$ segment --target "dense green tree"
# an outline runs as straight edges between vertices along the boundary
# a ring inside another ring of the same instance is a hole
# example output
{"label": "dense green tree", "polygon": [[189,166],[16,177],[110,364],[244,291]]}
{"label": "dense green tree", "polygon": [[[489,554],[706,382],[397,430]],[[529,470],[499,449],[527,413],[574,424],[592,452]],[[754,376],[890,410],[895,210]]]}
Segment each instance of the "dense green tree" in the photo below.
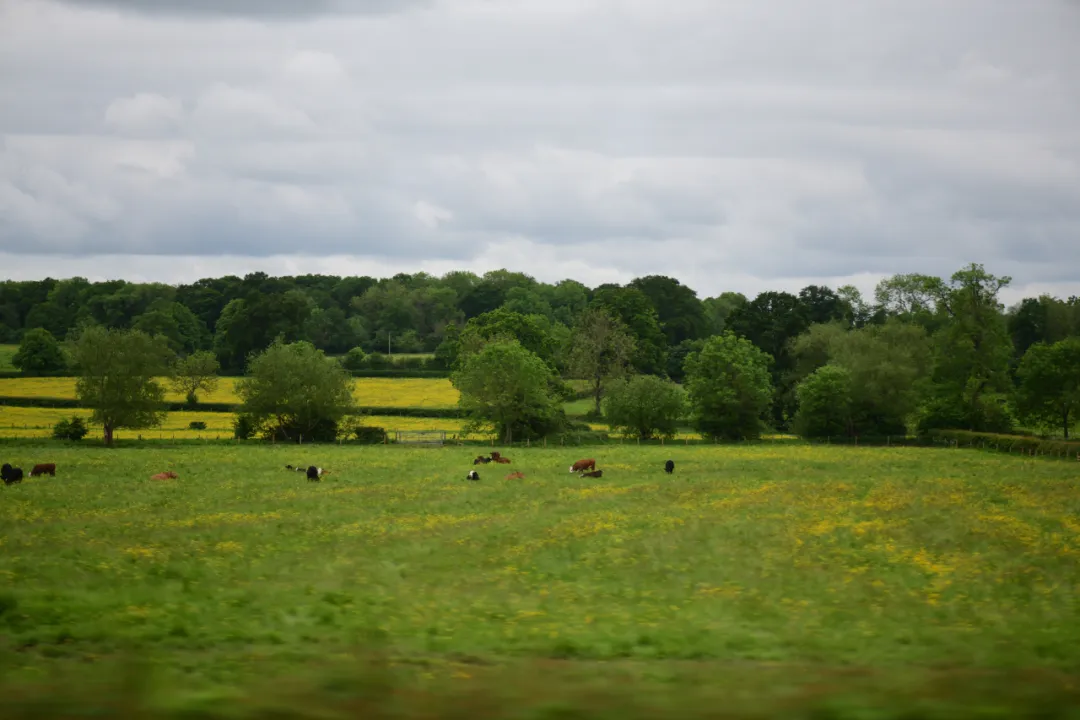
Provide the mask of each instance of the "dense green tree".
{"label": "dense green tree", "polygon": [[247,375],[237,383],[236,390],[242,401],[241,413],[267,434],[281,440],[304,442],[331,442],[336,439],[338,422],[355,410],[351,376],[338,362],[332,361],[310,343],[304,341],[287,344],[277,339],[266,350],[251,358]]}
{"label": "dense green tree", "polygon": [[843,299],[833,290],[824,286],[810,285],[800,291],[798,297],[805,311],[805,315],[809,323],[814,324],[828,323],[845,320],[850,313],[849,309]]}
{"label": "dense green tree", "polygon": [[693,422],[696,429],[706,438],[732,440],[760,438],[763,416],[768,411],[772,397],[768,355],[748,341],[729,332],[708,339],[701,351],[689,356],[685,364],[687,375],[686,387],[693,412]]}
{"label": "dense green tree", "polygon": [[206,351],[199,351],[177,360],[173,367],[171,382],[172,387],[175,392],[185,397],[188,404],[194,407],[198,402],[198,392],[212,393],[217,388],[219,380],[217,376],[221,366],[213,353]]}
{"label": "dense green tree", "polygon": [[638,289],[648,298],[657,314],[657,318],[669,346],[674,346],[686,340],[700,339],[709,335],[710,327],[703,305],[696,292],[673,278],[657,275],[650,275],[632,280],[630,287]]}
{"label": "dense green tree", "polygon": [[605,309],[598,307],[586,309],[579,317],[578,322],[570,336],[567,349],[567,367],[571,377],[588,380],[594,401],[594,414],[600,415],[604,386],[608,381],[622,377],[628,372],[634,351],[634,341],[621,321],[615,318]]}
{"label": "dense green tree", "polygon": [[459,404],[469,419],[466,430],[470,432],[486,426],[491,427],[504,442],[511,443],[516,436],[519,440],[539,436],[556,429],[560,420],[559,396],[554,390],[557,386],[557,381],[550,366],[516,340],[497,339],[483,345],[479,350],[464,357],[459,368],[451,377],[451,382],[459,392]]}
{"label": "dense green tree", "polygon": [[100,326],[89,326],[72,343],[72,361],[77,373],[76,396],[82,406],[92,410],[91,422],[102,425],[105,445],[111,445],[116,429],[139,429],[157,426],[165,417],[162,407],[165,391],[157,378],[167,372],[172,353],[162,339],[134,330],[107,329]]}
{"label": "dense green tree", "polygon": [[703,307],[709,327],[708,335],[714,335],[721,334],[728,329],[728,318],[735,309],[746,305],[750,302],[743,294],[735,292],[725,292],[714,298],[708,298],[703,301]]}
{"label": "dense green tree", "polygon": [[616,431],[645,440],[658,436],[670,439],[675,436],[679,422],[686,408],[686,392],[676,383],[655,376],[639,375],[616,382],[611,385],[604,403],[604,415],[609,426]]}
{"label": "dense green tree", "polygon": [[686,359],[690,354],[700,351],[704,347],[705,339],[698,339],[696,340],[684,340],[675,346],[670,348],[667,356],[666,371],[668,378],[675,382],[683,382],[685,378],[685,370],[684,366]]}
{"label": "dense green tree", "polygon": [[542,316],[534,315],[523,315],[504,308],[500,308],[474,317],[467,322],[460,335],[458,342],[459,363],[462,354],[466,355],[477,352],[485,343],[502,339],[515,339],[526,349],[534,353],[554,369],[556,365],[555,357],[558,347],[550,322]]}
{"label": "dense green tree", "polygon": [[790,350],[791,342],[808,328],[809,324],[807,309],[799,298],[789,293],[768,291],[760,294],[751,302],[734,310],[728,318],[729,329],[737,335],[747,339],[772,357],[770,369],[774,395],[771,410],[771,422],[777,428],[787,428],[797,404],[792,376],[794,362]]}
{"label": "dense green tree", "polygon": [[1022,359],[1017,374],[1020,382],[1016,395],[1016,403],[1019,416],[1024,420],[1037,425],[1060,428],[1067,439],[1080,407],[1080,338],[1072,337],[1053,344],[1039,342],[1032,345]]}
{"label": "dense green tree", "polygon": [[603,308],[625,325],[635,342],[634,369],[641,374],[663,374],[666,363],[667,340],[660,326],[658,316],[648,297],[636,287],[601,286],[594,294],[591,306]]}
{"label": "dense green tree", "polygon": [[856,435],[857,431],[853,419],[852,377],[849,371],[837,365],[827,365],[817,369],[798,384],[797,391],[799,406],[794,421],[794,429],[800,436],[808,438],[837,437]]}
{"label": "dense green tree", "polygon": [[162,335],[172,351],[179,353],[190,353],[206,347],[209,343],[209,333],[200,319],[189,309],[177,301],[159,300],[151,304],[145,312],[135,317],[131,327],[151,335]]}
{"label": "dense green tree", "polygon": [[12,360],[12,364],[25,375],[31,376],[58,372],[66,369],[68,363],[60,344],[50,332],[42,327],[29,330],[25,333]]}
{"label": "dense green tree", "polygon": [[996,277],[986,272],[981,265],[973,264],[953,274],[948,284],[942,283],[938,303],[947,321],[935,335],[936,349],[933,377],[933,395],[927,405],[919,426],[924,430],[947,427],[978,431],[1007,432],[1011,426],[1011,420],[1003,408],[1003,400],[996,395],[1009,389],[1008,372],[1012,348],[998,294],[1011,280],[1007,277]]}

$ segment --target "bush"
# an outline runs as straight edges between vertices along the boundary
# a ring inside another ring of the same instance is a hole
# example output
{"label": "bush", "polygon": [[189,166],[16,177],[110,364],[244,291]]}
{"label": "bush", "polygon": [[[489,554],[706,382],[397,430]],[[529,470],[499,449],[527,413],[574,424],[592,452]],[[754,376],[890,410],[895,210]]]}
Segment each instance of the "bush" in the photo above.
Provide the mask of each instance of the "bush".
{"label": "bush", "polygon": [[67,368],[68,362],[59,343],[49,331],[43,328],[35,328],[26,332],[22,339],[18,350],[12,358],[12,364],[26,375],[37,375],[62,371]]}
{"label": "bush", "polygon": [[189,423],[189,429],[194,430],[205,430],[207,426],[205,422],[201,421],[193,421]]}
{"label": "bush", "polygon": [[234,438],[242,440],[247,440],[253,437],[259,431],[259,425],[255,418],[247,414],[238,414],[233,424],[234,434]]}
{"label": "bush", "polygon": [[368,369],[368,356],[359,346],[350,350],[346,354],[341,360],[343,367],[351,372],[359,372]]}
{"label": "bush", "polygon": [[364,426],[358,426],[354,432],[355,436],[360,443],[365,444],[381,444],[385,441],[386,435],[385,429],[380,427]]}
{"label": "bush", "polygon": [[604,412],[610,426],[625,436],[648,440],[656,436],[672,439],[677,431],[678,423],[686,407],[686,392],[675,383],[653,376],[639,375],[625,381],[610,385],[605,399]]}
{"label": "bush", "polygon": [[845,368],[831,365],[826,365],[813,372],[797,386],[797,392],[799,407],[795,417],[794,426],[796,433],[805,438],[813,438],[842,436],[852,434],[852,408],[851,375]]}
{"label": "bush", "polygon": [[60,440],[81,441],[88,433],[88,429],[82,419],[75,415],[71,420],[62,419],[54,425],[53,432],[53,438]]}

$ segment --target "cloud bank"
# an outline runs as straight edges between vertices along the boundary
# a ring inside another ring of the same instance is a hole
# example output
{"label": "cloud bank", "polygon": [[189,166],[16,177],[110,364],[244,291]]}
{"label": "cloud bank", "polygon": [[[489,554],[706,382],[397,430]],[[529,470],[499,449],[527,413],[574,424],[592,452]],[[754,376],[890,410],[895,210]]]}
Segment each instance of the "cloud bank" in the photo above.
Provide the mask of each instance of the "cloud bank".
{"label": "cloud bank", "polygon": [[404,270],[511,267],[550,281],[571,275],[592,285],[657,272],[676,276],[705,295],[849,280],[870,288],[878,277],[897,272],[950,273],[972,260],[1025,286],[1080,292],[1080,53],[1078,7],[1065,1],[881,0],[876,3],[716,0],[433,0],[429,2],[163,2],[7,0],[0,10],[0,276],[126,273],[169,281],[190,279],[193,270],[288,272],[288,267]]}

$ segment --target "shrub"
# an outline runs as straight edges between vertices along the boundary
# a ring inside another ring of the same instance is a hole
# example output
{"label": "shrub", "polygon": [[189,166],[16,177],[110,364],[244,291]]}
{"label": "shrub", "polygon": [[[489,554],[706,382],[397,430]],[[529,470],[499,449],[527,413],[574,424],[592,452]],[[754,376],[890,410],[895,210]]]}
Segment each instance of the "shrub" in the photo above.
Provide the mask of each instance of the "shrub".
{"label": "shrub", "polygon": [[201,421],[193,421],[189,423],[189,429],[194,430],[205,430],[207,426],[205,422]]}
{"label": "shrub", "polygon": [[795,417],[794,428],[799,435],[806,438],[815,438],[848,435],[852,434],[852,406],[851,375],[845,368],[832,365],[826,365],[816,370],[800,383],[797,388],[799,407]]}
{"label": "shrub", "polygon": [[671,439],[676,434],[678,423],[686,407],[686,393],[681,387],[670,381],[653,376],[639,375],[625,381],[610,385],[604,405],[605,414],[611,427],[626,436],[635,436],[642,440],[648,440],[657,435]]}
{"label": "shrub", "polygon": [[368,356],[359,346],[349,350],[341,360],[343,367],[351,372],[359,372],[368,369]]}
{"label": "shrub", "polygon": [[259,424],[255,418],[248,414],[238,414],[233,424],[234,434],[234,438],[242,440],[247,440],[253,437],[259,431]]}
{"label": "shrub", "polygon": [[385,429],[381,427],[363,426],[355,427],[354,433],[358,441],[363,444],[382,444],[386,437],[386,433]]}
{"label": "shrub", "polygon": [[71,420],[62,419],[55,424],[53,430],[53,438],[60,440],[81,441],[88,433],[88,429],[82,419],[75,415]]}

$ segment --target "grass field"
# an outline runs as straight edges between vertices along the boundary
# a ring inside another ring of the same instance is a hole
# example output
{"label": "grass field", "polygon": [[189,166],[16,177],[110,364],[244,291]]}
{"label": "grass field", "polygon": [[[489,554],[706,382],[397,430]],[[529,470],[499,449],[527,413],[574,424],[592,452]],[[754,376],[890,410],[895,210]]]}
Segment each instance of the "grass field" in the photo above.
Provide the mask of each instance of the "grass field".
{"label": "grass field", "polygon": [[10,345],[0,344],[0,371],[13,371],[17,369],[12,364],[12,359],[18,350],[18,345]]}
{"label": "grass field", "polygon": [[[954,450],[810,447],[596,448],[582,451],[515,450],[509,467],[482,466],[480,483],[465,482],[472,450],[353,447],[106,449],[17,446],[0,447],[6,463],[57,462],[58,475],[0,489],[0,659],[6,684],[27,688],[45,672],[86,672],[135,652],[154,659],[170,694],[329,676],[359,648],[379,648],[409,683],[506,690],[509,672],[553,673],[567,685],[626,672],[619,694],[659,692],[667,703],[689,703],[700,692],[725,692],[725,708],[783,700],[800,687],[812,698],[883,682],[905,703],[923,695],[935,675],[949,698],[970,680],[983,706],[997,693],[1040,684],[1042,701],[1075,687],[1080,648],[1080,502],[1073,465]],[[605,473],[601,480],[578,480],[565,467],[583,453],[594,456]],[[334,471],[317,485],[283,469],[284,463],[318,464]],[[550,702],[564,685],[552,680],[534,691]],[[432,717],[494,717],[479,709],[454,715],[445,707]],[[153,483],[148,475],[173,468],[179,480]],[[669,455],[678,462],[674,477],[661,471]],[[511,469],[525,472],[525,480],[502,480]],[[1022,671],[1025,683],[1000,681]]]}
{"label": "grass field", "polygon": [[[438,378],[356,378],[354,382],[354,395],[358,403],[365,406],[435,408],[455,407],[459,395],[448,379]],[[15,397],[42,397],[75,398],[75,378],[0,378],[0,396]],[[199,398],[201,402],[239,403],[240,399],[235,392],[236,378],[220,378],[216,392],[200,394]],[[171,402],[183,402],[184,396],[169,392],[165,398]]]}

